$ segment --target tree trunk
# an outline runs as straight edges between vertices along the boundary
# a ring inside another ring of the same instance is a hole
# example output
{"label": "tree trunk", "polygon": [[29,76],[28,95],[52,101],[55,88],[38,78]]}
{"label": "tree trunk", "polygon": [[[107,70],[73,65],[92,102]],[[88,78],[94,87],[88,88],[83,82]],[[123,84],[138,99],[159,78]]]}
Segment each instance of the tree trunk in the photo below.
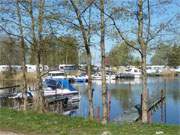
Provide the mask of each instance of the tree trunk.
{"label": "tree trunk", "polygon": [[106,80],[105,62],[105,29],[104,14],[104,0],[100,0],[100,5],[101,13],[100,11],[101,20],[101,24],[100,28],[101,34],[100,44],[101,50],[101,67],[102,83],[102,96],[103,112],[103,116],[102,123],[105,124],[107,123],[108,117],[107,101],[107,95]]}
{"label": "tree trunk", "polygon": [[45,103],[44,98],[44,92],[42,88],[42,84],[41,73],[40,69],[41,59],[41,55],[43,51],[42,43],[42,39],[43,23],[44,7],[44,0],[39,0],[39,9],[38,24],[38,36],[37,51],[37,73],[38,89],[38,103],[37,110],[40,112],[44,112],[45,110],[45,106],[44,108]]}
{"label": "tree trunk", "polygon": [[143,36],[143,2],[142,0],[138,0],[138,43],[140,44],[141,48],[141,56],[142,64],[141,62],[142,74],[142,121],[143,123],[147,123],[148,118],[147,117],[147,102],[148,98],[147,93],[147,81],[146,64],[146,59],[147,53],[146,55],[147,47],[147,46],[144,41]]}
{"label": "tree trunk", "polygon": [[24,105],[23,110],[26,110],[27,108],[27,94],[26,96],[27,92],[27,86],[26,71],[26,65],[25,50],[25,45],[24,38],[23,29],[21,16],[19,4],[19,0],[16,0],[17,15],[18,19],[19,28],[20,34],[20,41],[21,39],[20,44],[21,56],[22,60],[20,61],[23,63],[21,63],[23,74],[23,89]]}
{"label": "tree trunk", "polygon": [[79,9],[77,7],[73,1],[74,0],[69,0],[71,3],[73,7],[77,17],[77,19],[79,23],[80,30],[82,34],[84,44],[86,52],[87,58],[88,74],[88,91],[89,107],[89,115],[90,119],[93,119],[94,118],[93,101],[93,95],[92,84],[91,69],[91,52],[89,44],[90,45],[88,42],[88,39],[85,27],[84,27],[82,19],[80,13]]}
{"label": "tree trunk", "polygon": [[42,83],[40,67],[41,61],[41,54],[42,44],[41,46],[42,42],[42,30],[44,29],[42,29],[44,9],[43,10],[44,6],[44,0],[39,0],[39,8],[38,25],[38,36],[39,40],[36,39],[35,28],[35,20],[33,14],[33,5],[32,0],[29,0],[30,5],[29,14],[31,18],[31,26],[33,43],[31,44],[33,45],[36,52],[35,53],[36,61],[37,77],[37,95],[36,97],[34,107],[35,105],[35,110],[39,112],[43,112],[45,111],[44,104],[44,95],[42,87]]}
{"label": "tree trunk", "polygon": [[92,57],[91,59],[91,54],[87,54],[87,60],[88,72],[87,70],[88,74],[88,93],[89,107],[89,115],[90,119],[93,119],[94,115],[93,104],[93,95],[92,84],[91,69],[91,61]]}
{"label": "tree trunk", "polygon": [[142,89],[143,89],[142,96],[142,121],[143,123],[147,123],[148,122],[148,118],[147,114],[148,116],[148,110],[147,105],[148,97],[147,84],[147,80],[146,65],[146,56],[145,51],[143,54],[145,55],[141,55],[142,63],[141,67],[142,65],[142,86],[143,84]]}

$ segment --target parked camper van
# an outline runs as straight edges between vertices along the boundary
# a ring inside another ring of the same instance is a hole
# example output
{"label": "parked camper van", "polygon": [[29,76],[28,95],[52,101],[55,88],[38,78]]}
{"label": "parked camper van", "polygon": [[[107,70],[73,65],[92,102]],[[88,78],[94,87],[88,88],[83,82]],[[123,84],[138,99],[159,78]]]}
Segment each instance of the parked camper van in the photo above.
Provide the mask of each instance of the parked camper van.
{"label": "parked camper van", "polygon": [[[27,73],[28,72],[36,72],[37,71],[36,67],[38,67],[36,65],[26,64]],[[49,67],[46,65],[44,65],[44,70],[47,71],[49,70]],[[43,68],[41,64],[40,66],[40,70],[41,72]]]}
{"label": "parked camper van", "polygon": [[8,71],[9,67],[9,65],[0,65],[0,72],[3,72]]}
{"label": "parked camper van", "polygon": [[22,67],[19,65],[0,65],[0,72],[5,72],[10,70],[11,69],[13,71],[18,72],[22,71]]}

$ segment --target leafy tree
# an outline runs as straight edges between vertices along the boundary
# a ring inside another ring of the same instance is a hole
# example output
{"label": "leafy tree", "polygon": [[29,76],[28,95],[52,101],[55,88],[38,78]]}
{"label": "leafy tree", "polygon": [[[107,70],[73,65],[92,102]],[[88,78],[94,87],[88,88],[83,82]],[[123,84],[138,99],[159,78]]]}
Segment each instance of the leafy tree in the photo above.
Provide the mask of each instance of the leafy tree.
{"label": "leafy tree", "polygon": [[87,64],[87,60],[86,62],[87,57],[86,53],[83,49],[79,54],[79,63],[82,64]]}
{"label": "leafy tree", "polygon": [[[16,65],[20,64],[20,59],[19,61],[20,57],[19,52],[20,52],[19,47],[17,40],[13,38],[3,37],[0,40],[0,64],[7,65]],[[17,57],[14,57],[15,56]]]}
{"label": "leafy tree", "polygon": [[151,59],[151,63],[154,65],[167,65],[168,63],[168,56],[170,52],[171,48],[171,46],[166,44],[162,44],[164,43],[160,44],[158,48],[156,49],[155,53]]}
{"label": "leafy tree", "polygon": [[171,51],[168,56],[168,65],[171,66],[179,66],[180,64],[180,46],[179,46],[175,44],[172,48]]}
{"label": "leafy tree", "polygon": [[179,46],[175,44],[174,46],[165,44],[160,44],[158,49],[156,50],[154,55],[151,59],[151,63],[155,65],[163,65],[176,66],[180,65],[180,46]]}
{"label": "leafy tree", "polygon": [[110,65],[115,66],[123,65],[127,65],[130,64],[130,58],[132,58],[131,54],[129,53],[131,52],[130,47],[128,47],[124,42],[116,46],[110,51],[108,57],[109,55],[109,59]]}
{"label": "leafy tree", "polygon": [[[56,36],[47,36],[43,41],[43,52],[41,58],[43,62],[43,64],[46,64],[50,66],[53,66],[61,64],[78,64],[78,44],[75,38],[71,37],[61,37],[57,38]],[[30,63],[35,63],[35,60],[33,59],[34,55],[33,46],[31,46],[31,50]]]}

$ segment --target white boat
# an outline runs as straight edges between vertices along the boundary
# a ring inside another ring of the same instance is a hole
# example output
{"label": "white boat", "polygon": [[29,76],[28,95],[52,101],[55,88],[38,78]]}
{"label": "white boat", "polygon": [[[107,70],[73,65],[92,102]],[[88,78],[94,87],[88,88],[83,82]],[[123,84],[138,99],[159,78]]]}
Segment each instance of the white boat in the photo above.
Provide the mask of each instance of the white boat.
{"label": "white boat", "polygon": [[95,80],[102,80],[102,77],[100,73],[98,72],[94,74],[92,74],[92,79]]}
{"label": "white boat", "polygon": [[65,74],[65,72],[63,71],[51,71],[47,74],[49,75],[44,79],[72,79],[72,80],[76,77],[74,76],[73,76]]}
{"label": "white boat", "polygon": [[79,74],[81,75],[75,76],[74,77],[75,82],[88,82],[88,76],[84,73]]}
{"label": "white boat", "polygon": [[68,79],[60,79],[56,80],[52,79],[46,79],[43,86],[45,87],[43,87],[44,91],[44,95],[45,97],[48,96],[60,95],[66,98],[68,98],[68,102],[72,102],[71,103],[79,101],[80,99],[79,91],[78,91],[70,84]]}
{"label": "white boat", "polygon": [[[79,91],[76,90],[69,82],[69,80],[63,79],[56,80],[54,79],[47,79],[43,81],[43,90],[44,96],[45,98],[52,97],[61,96],[62,98],[66,98],[68,99],[68,103],[70,103],[79,102],[80,98]],[[28,98],[33,98],[37,96],[37,91],[33,90],[35,91],[29,91],[26,93]],[[22,93],[23,92],[20,92],[18,93],[14,96],[12,97],[8,97],[10,98],[15,98],[13,99],[22,98],[24,97]]]}
{"label": "white boat", "polygon": [[180,66],[176,66],[178,67],[175,67],[174,71],[178,73],[180,73]]}
{"label": "white boat", "polygon": [[146,67],[146,71],[148,75],[159,75],[167,68],[163,65],[151,65],[153,66],[148,66]]}
{"label": "white boat", "polygon": [[129,68],[124,71],[125,72],[118,73],[116,77],[119,78],[140,78],[142,75],[141,70],[137,68],[133,67],[131,68]]}
{"label": "white boat", "polygon": [[[92,79],[97,80],[102,80],[102,78],[101,73],[98,72],[92,75]],[[116,75],[112,74],[106,74],[106,80],[115,80],[116,79]]]}

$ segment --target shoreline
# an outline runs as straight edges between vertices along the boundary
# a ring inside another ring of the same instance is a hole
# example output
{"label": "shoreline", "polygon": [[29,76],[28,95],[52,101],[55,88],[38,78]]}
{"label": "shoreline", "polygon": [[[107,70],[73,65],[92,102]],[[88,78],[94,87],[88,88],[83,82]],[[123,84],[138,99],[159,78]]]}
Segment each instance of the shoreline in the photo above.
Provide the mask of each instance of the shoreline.
{"label": "shoreline", "polygon": [[126,123],[120,124],[110,123],[106,125],[102,125],[102,124],[97,122],[97,121],[85,119],[80,117],[73,117],[50,113],[39,113],[28,111],[25,112],[21,111],[17,111],[10,109],[2,109],[1,107],[0,112],[0,129],[4,129],[4,131],[9,131],[13,133],[17,133],[15,135],[31,134],[46,135],[44,134],[53,135],[76,135],[80,134],[93,135],[100,135],[104,133],[108,133],[111,135],[122,135],[126,134],[131,135],[135,135],[144,134],[149,135],[161,133],[169,135],[174,135],[180,133],[180,125],[157,124],[144,124],[137,122],[139,123]]}

